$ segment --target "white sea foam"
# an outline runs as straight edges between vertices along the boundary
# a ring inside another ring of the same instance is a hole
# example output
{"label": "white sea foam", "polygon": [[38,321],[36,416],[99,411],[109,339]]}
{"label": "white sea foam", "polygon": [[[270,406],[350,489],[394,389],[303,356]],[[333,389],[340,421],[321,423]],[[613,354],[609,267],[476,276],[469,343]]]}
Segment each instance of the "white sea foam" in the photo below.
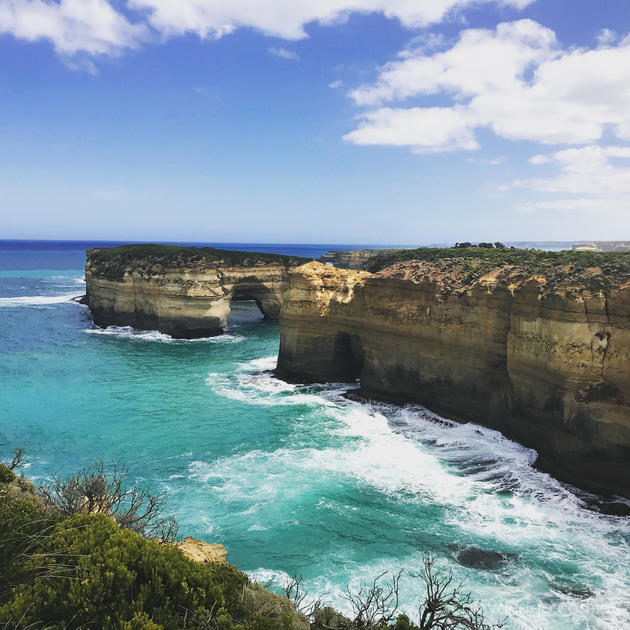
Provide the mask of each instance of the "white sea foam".
{"label": "white sea foam", "polygon": [[291,579],[288,573],[281,571],[275,571],[262,568],[248,572],[248,574],[251,580],[260,584],[273,587],[280,588],[284,587]]}
{"label": "white sea foam", "polygon": [[[235,374],[211,374],[208,381],[216,393],[255,405],[309,404],[308,419],[313,419],[321,433],[329,435],[321,447],[305,446],[298,438],[273,451],[255,450],[206,462],[193,462],[189,470],[191,480],[208,485],[219,501],[240,506],[243,515],[256,511],[256,521],[249,529],[275,523],[273,519],[314,494],[326,497],[326,488],[352,483],[366,486],[400,502],[435,506],[443,511],[442,518],[422,525],[434,529],[424,533],[444,545],[440,563],[465,582],[481,602],[495,602],[491,618],[510,617],[509,627],[523,629],[630,628],[629,569],[630,519],[605,516],[588,510],[579,495],[550,476],[533,468],[537,453],[505,438],[498,432],[472,424],[461,424],[446,420],[420,406],[399,407],[385,404],[365,404],[346,400],[339,395],[347,386],[312,387],[283,383],[268,372],[276,359],[269,358],[240,365]],[[339,575],[330,572],[305,584],[314,592],[329,592],[329,600],[343,609],[342,586],[347,582],[368,581],[382,571],[400,568],[417,571],[422,559],[418,550],[407,557],[384,558],[365,564],[341,557],[335,562],[345,567]],[[448,552],[447,542],[463,543],[514,554],[515,560],[498,575],[462,568]],[[593,593],[585,599],[553,587],[558,575],[551,566],[565,566],[570,582]],[[406,609],[413,614],[418,581],[401,590]],[[259,570],[251,574],[281,586],[283,572]],[[318,500],[320,509],[350,510],[353,506],[329,500]]]}
{"label": "white sea foam", "polygon": [[53,276],[46,276],[44,279],[45,282],[57,284],[72,284],[85,285],[85,277],[76,277],[61,275],[55,275]]}
{"label": "white sea foam", "polygon": [[[307,387],[289,383],[275,377],[271,371],[276,367],[277,361],[276,356],[271,356],[240,363],[236,371],[231,373],[210,373],[205,382],[219,395],[224,397],[254,405],[269,406],[299,405],[314,406],[333,406],[334,403],[318,393],[313,393],[315,389],[322,387]],[[339,392],[348,389],[348,385],[336,386],[327,386],[327,393],[335,391]]]}
{"label": "white sea foam", "polygon": [[174,343],[192,343],[199,342],[222,343],[237,343],[243,341],[244,337],[227,333],[212,337],[193,339],[175,339],[169,335],[157,331],[147,330],[138,330],[128,326],[121,327],[117,326],[110,326],[105,328],[101,328],[95,327],[83,330],[85,333],[98,335],[111,336],[146,341],[152,341]]}
{"label": "white sea foam", "polygon": [[0,308],[21,307],[45,307],[51,305],[65,303],[75,303],[72,299],[78,297],[76,293],[68,293],[70,294],[49,296],[48,295],[32,296],[4,297],[0,298]]}
{"label": "white sea foam", "polygon": [[277,358],[274,354],[272,356],[255,359],[245,363],[240,363],[241,369],[247,370],[250,369],[261,370],[272,370],[276,367],[277,363]]}

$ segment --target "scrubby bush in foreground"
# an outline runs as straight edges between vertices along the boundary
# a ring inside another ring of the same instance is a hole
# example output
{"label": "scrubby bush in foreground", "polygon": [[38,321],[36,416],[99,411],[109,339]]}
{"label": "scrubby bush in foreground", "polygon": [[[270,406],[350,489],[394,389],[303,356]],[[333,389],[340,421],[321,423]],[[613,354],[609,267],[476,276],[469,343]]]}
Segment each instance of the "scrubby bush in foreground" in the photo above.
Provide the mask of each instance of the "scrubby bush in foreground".
{"label": "scrubby bush in foreground", "polygon": [[185,628],[196,630],[308,630],[306,618],[296,612],[288,600],[251,583],[247,576],[228,564],[196,562],[184,556],[180,550],[159,540],[150,540],[138,532],[155,534],[155,526],[160,520],[161,501],[140,490],[127,489],[123,473],[115,470],[109,475],[100,464],[67,479],[57,479],[38,491],[30,482],[14,477],[0,483],[0,629],[5,630],[25,630],[33,628],[64,630],[177,630]]}
{"label": "scrubby bush in foreground", "polygon": [[162,505],[143,491],[127,491],[122,472],[108,475],[100,465],[64,480],[57,479],[39,491],[23,477],[17,478],[12,470],[22,461],[20,457],[4,467],[11,473],[0,480],[0,630],[310,630],[395,630],[494,630],[501,627],[488,625],[479,609],[471,605],[470,596],[462,591],[461,585],[453,585],[452,575],[435,572],[432,556],[425,556],[424,571],[417,576],[426,589],[416,623],[398,612],[398,585],[401,573],[393,574],[389,582],[384,573],[356,591],[347,590],[346,597],[353,614],[350,619],[308,596],[297,577],[286,586],[284,597],[274,594],[226,563],[198,563],[186,557],[177,547],[140,535],[153,532],[161,512],[151,505]]}
{"label": "scrubby bush in foreground", "polygon": [[224,630],[299,630],[299,617],[291,608],[286,600],[267,592],[265,596],[281,601],[275,607],[268,601],[264,609],[256,604],[263,600],[257,585],[251,584],[246,575],[227,564],[197,563],[184,556],[177,548],[146,539],[130,529],[121,529],[113,519],[101,514],[80,514],[58,520],[22,499],[15,500],[2,496],[0,500],[0,553],[9,578],[0,601],[0,618],[8,628],[23,629],[35,627],[75,630],[82,628],[110,630],[150,630],[209,627]]}
{"label": "scrubby bush in foreground", "polygon": [[173,541],[177,535],[177,521],[172,517],[162,517],[165,497],[163,494],[153,495],[135,486],[126,484],[127,470],[114,464],[108,472],[101,460],[67,478],[59,478],[53,474],[51,483],[42,486],[39,492],[48,504],[55,507],[62,515],[67,516],[83,513],[93,514],[98,513],[111,516],[121,528],[131,529],[148,538],[158,538],[164,541]]}

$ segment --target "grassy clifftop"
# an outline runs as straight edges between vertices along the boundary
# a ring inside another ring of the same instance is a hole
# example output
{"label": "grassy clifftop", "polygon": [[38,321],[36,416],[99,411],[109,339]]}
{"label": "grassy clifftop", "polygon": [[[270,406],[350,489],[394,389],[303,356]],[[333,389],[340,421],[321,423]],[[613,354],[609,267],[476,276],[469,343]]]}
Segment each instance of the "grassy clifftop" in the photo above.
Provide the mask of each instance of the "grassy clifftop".
{"label": "grassy clifftop", "polygon": [[589,269],[601,269],[599,276],[609,286],[617,286],[630,281],[630,253],[605,253],[565,250],[557,252],[523,249],[470,248],[421,248],[409,250],[399,250],[377,255],[367,262],[367,271],[376,273],[398,263],[413,261],[434,263],[437,268],[447,270],[455,265],[467,277],[467,281],[471,282],[497,268],[509,265],[526,274],[540,273],[548,276],[556,281],[578,279]]}
{"label": "grassy clifftop", "polygon": [[207,264],[223,264],[227,266],[242,266],[246,267],[269,264],[283,264],[289,266],[298,266],[311,260],[307,258],[270,253],[225,250],[209,247],[193,247],[159,244],[133,244],[110,248],[103,248],[91,249],[87,250],[88,262],[92,266],[115,274],[130,266],[149,266],[160,265],[166,267],[182,267]]}

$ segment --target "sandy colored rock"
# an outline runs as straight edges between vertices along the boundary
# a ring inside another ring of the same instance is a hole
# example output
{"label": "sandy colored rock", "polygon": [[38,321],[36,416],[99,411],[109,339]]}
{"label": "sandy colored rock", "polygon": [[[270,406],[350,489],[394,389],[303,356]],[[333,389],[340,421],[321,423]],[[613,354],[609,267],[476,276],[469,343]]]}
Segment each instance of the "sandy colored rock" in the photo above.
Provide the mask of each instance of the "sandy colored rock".
{"label": "sandy colored rock", "polygon": [[185,538],[183,542],[173,544],[181,550],[184,555],[197,562],[227,563],[227,552],[223,545],[219,544],[208,543],[201,541],[190,536]]}
{"label": "sandy colored rock", "polygon": [[424,261],[398,263],[376,274],[336,269],[314,262],[289,271],[289,285],[280,319],[281,340],[277,374],[293,380],[353,382],[359,379],[364,395],[387,400],[418,402],[448,417],[487,425],[538,451],[540,465],[564,480],[597,491],[630,495],[630,283],[613,286],[593,267],[580,274],[567,274],[560,269],[551,274],[529,273],[508,264],[472,280],[463,266],[453,263],[449,268]]}
{"label": "sandy colored rock", "polygon": [[87,302],[97,326],[129,326],[143,330],[157,330],[177,338],[196,338],[217,335],[224,330],[230,310],[230,304],[233,299],[249,299],[255,301],[265,318],[277,320],[282,304],[282,296],[288,285],[288,270],[291,266],[291,257],[274,256],[268,261],[259,259],[255,255],[236,264],[233,260],[176,257],[171,255],[138,257],[130,260],[115,250],[92,249],[87,251],[86,274]]}

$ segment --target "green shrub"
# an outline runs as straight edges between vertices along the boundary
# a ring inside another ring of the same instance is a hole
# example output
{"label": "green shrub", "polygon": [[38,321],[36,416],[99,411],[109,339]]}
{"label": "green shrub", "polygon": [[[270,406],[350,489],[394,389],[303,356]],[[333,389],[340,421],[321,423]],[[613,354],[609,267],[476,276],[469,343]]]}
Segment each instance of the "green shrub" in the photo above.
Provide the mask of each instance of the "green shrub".
{"label": "green shrub", "polygon": [[0,496],[0,606],[11,597],[11,587],[16,584],[28,582],[32,577],[32,572],[26,565],[24,561],[25,557],[39,550],[44,537],[51,532],[60,519],[57,514],[48,511],[27,492],[23,495],[30,498],[13,497],[14,493],[19,495],[23,492],[16,486],[9,486]]}
{"label": "green shrub", "polygon": [[397,618],[394,626],[394,630],[417,630],[418,627],[412,622],[406,614],[400,614]]}
{"label": "green shrub", "polygon": [[[129,529],[120,529],[114,520],[103,515],[80,514],[62,520],[29,556],[23,571],[30,576],[12,590],[10,601],[0,608],[0,620],[14,622],[16,628],[25,628],[36,623],[56,625],[63,621],[63,628],[96,628],[104,630],[134,629],[153,630],[203,627],[201,620],[223,630],[293,630],[297,616],[292,607],[272,606],[268,601],[275,598],[285,604],[285,600],[268,592],[264,596],[244,597],[243,592],[258,593],[258,587],[252,586],[247,577],[230,565],[198,563],[187,558],[176,548],[146,539]],[[37,514],[21,504],[13,508],[23,511],[22,521]],[[267,602],[267,610],[252,606],[252,602]]]}
{"label": "green shrub", "polygon": [[5,464],[0,462],[0,483],[9,483],[13,481],[17,478],[14,472],[8,468]]}

